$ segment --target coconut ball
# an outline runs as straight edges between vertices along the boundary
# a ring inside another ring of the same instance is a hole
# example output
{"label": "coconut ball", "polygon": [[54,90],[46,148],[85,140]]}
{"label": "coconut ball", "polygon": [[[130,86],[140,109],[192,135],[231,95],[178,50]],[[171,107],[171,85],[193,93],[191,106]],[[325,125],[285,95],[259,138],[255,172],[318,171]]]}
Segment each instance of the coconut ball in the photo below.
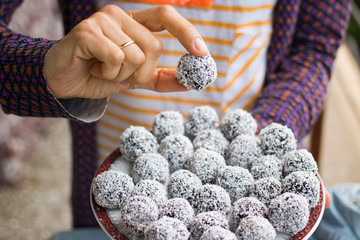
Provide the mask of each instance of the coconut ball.
{"label": "coconut ball", "polygon": [[169,240],[173,239],[180,240],[187,240],[189,237],[190,233],[184,224],[180,220],[173,218],[167,217],[165,216],[156,221],[152,223],[146,228],[145,233],[145,240]]}
{"label": "coconut ball", "polygon": [[219,118],[215,109],[209,106],[203,105],[205,106],[198,106],[193,108],[189,113],[186,119],[185,120],[185,132],[192,138],[202,131],[210,129],[217,129],[219,125]]}
{"label": "coconut ball", "polygon": [[191,143],[190,139],[183,135],[179,134],[173,134],[166,137],[160,142],[159,149],[159,153],[168,161],[169,165],[169,169],[170,173],[174,172],[180,169],[184,168],[188,160],[194,152],[193,144]]}
{"label": "coconut ball", "polygon": [[167,200],[167,192],[165,186],[158,182],[158,181],[147,179],[139,181],[136,185],[135,185],[131,194],[133,196],[137,196],[135,195],[141,196],[145,196],[151,198],[159,207],[164,204]]}
{"label": "coconut ball", "polygon": [[254,178],[254,179],[258,180],[259,179],[268,177],[272,177],[278,180],[280,180],[282,175],[282,167],[281,160],[279,160],[276,156],[272,155],[263,155],[265,156],[260,156],[258,159],[253,161],[252,164],[250,171]]}
{"label": "coconut ball", "polygon": [[315,174],[318,170],[317,164],[313,157],[313,156],[310,152],[305,149],[299,149],[301,150],[296,150],[286,153],[283,158],[284,160],[284,174],[285,176],[289,174],[290,173],[297,171],[304,171],[311,172]]}
{"label": "coconut ball", "polygon": [[308,202],[306,198],[300,195],[293,193],[283,193],[283,194],[272,200],[269,206],[268,211],[268,216],[269,220],[274,227],[277,231],[286,233],[290,235],[294,235],[303,229],[306,225],[308,221],[309,215],[309,207]]}
{"label": "coconut ball", "polygon": [[196,190],[203,185],[200,179],[193,173],[188,170],[182,169],[172,173],[169,180],[168,189],[169,197],[172,198],[185,198],[191,203]]}
{"label": "coconut ball", "polygon": [[236,166],[226,166],[219,169],[217,177],[216,182],[216,184],[220,186],[225,189],[228,193],[230,197],[232,202],[236,201],[236,200],[245,196],[248,194],[250,187],[253,184],[254,180],[252,176],[248,170],[244,168]]}
{"label": "coconut ball", "polygon": [[185,53],[180,59],[178,63],[177,70],[177,77],[180,83],[184,85],[188,89],[193,89],[199,91],[204,89],[215,81],[217,77],[217,69],[216,64],[214,60],[209,53],[207,55],[199,57],[193,55],[189,53]]}
{"label": "coconut ball", "polygon": [[121,153],[126,159],[130,161],[134,161],[140,156],[145,153],[153,153],[157,152],[158,146],[157,140],[154,135],[143,127],[137,126],[130,126],[122,133],[120,137],[119,148]]}
{"label": "coconut ball", "polygon": [[130,234],[134,236],[139,236],[143,235],[145,230],[149,224],[157,220],[159,215],[159,210],[155,202],[148,197],[142,196],[134,196],[125,200],[121,208],[121,216],[118,228],[122,230],[122,232],[126,234]]}
{"label": "coconut ball", "polygon": [[257,216],[248,216],[240,221],[240,223],[235,233],[237,237],[238,240],[274,240],[276,237],[276,232],[274,228],[271,224],[266,218]]}
{"label": "coconut ball", "polygon": [[152,132],[155,137],[156,137],[158,142],[159,142],[164,138],[172,134],[179,134],[183,135],[185,133],[184,120],[184,119],[181,113],[177,111],[163,111],[156,115],[155,117],[152,128]]}
{"label": "coconut ball", "polygon": [[237,239],[236,235],[232,232],[224,228],[215,226],[216,227],[211,227],[204,232],[200,238],[200,240],[237,240]]}
{"label": "coconut ball", "polygon": [[225,160],[219,153],[205,149],[206,148],[201,148],[197,150],[196,150],[190,158],[187,164],[188,165],[188,169],[199,177],[203,184],[208,183],[215,183],[218,172],[218,170],[222,167],[226,165]]}
{"label": "coconut ball", "polygon": [[258,143],[257,137],[245,135],[241,135],[237,137],[230,143],[226,152],[226,163],[229,165],[235,166],[239,166],[245,168],[249,168],[251,165],[253,160],[258,158],[261,154],[261,149]]}
{"label": "coconut ball", "polygon": [[208,129],[210,130],[205,130],[200,132],[193,140],[193,144],[195,149],[204,148],[208,150],[214,151],[220,154],[224,157],[225,157],[225,153],[227,148],[229,144],[229,142],[223,135],[219,130],[213,129]]}
{"label": "coconut ball", "polygon": [[252,186],[251,185],[249,197],[250,196],[255,197],[265,204],[267,206],[269,205],[272,199],[273,199],[282,193],[282,185],[280,181],[274,178],[270,177],[268,178],[263,178],[256,180]]}
{"label": "coconut ball", "polygon": [[142,180],[147,179],[155,180],[161,183],[161,184],[165,184],[168,182],[169,176],[169,165],[167,160],[161,155],[157,153],[146,153],[137,158],[134,163],[132,171],[132,175],[135,183],[137,183]]}
{"label": "coconut ball", "polygon": [[225,229],[229,228],[227,218],[219,212],[217,211],[211,211],[209,212],[204,212],[197,215],[195,217],[190,226],[190,239],[195,240],[195,239],[199,239],[205,231],[212,227],[220,227]]}
{"label": "coconut ball", "polygon": [[312,173],[310,172],[298,171],[300,172],[295,172],[291,173],[285,177],[282,181],[283,187],[283,191],[286,192],[290,192],[298,194],[304,196],[309,202],[309,207],[312,208],[316,205],[319,200],[320,194],[320,182],[316,176]]}
{"label": "coconut ball", "polygon": [[236,109],[232,111],[225,114],[220,122],[220,128],[225,137],[229,140],[231,140],[235,138],[240,135],[251,135],[251,136],[255,135],[255,133],[257,129],[257,125],[256,121],[250,113],[242,109]]}
{"label": "coconut ball", "polygon": [[259,136],[260,141],[260,145],[265,154],[270,155],[274,155],[280,157],[286,153],[295,150],[297,146],[296,141],[294,134],[291,129],[284,125],[277,123],[271,123],[260,131]]}
{"label": "coconut ball", "polygon": [[186,227],[189,227],[194,217],[194,211],[192,207],[189,202],[186,199],[182,198],[172,198],[167,201],[160,209],[160,218],[164,216],[170,217],[178,219],[185,224]]}
{"label": "coconut ball", "polygon": [[223,213],[221,214],[227,215],[231,207],[231,202],[230,197],[226,190],[219,186],[210,184],[205,184],[196,190],[192,204],[196,214],[203,213],[201,212],[216,211]]}

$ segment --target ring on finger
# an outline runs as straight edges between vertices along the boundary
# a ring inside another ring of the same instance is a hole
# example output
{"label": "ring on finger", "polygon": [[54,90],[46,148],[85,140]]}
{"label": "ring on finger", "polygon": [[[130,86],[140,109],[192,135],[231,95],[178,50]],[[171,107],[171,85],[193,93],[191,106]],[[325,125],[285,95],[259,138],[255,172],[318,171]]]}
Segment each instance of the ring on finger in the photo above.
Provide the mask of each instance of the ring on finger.
{"label": "ring on finger", "polygon": [[119,46],[120,49],[125,48],[125,47],[130,45],[136,42],[132,40],[127,42],[126,42]]}

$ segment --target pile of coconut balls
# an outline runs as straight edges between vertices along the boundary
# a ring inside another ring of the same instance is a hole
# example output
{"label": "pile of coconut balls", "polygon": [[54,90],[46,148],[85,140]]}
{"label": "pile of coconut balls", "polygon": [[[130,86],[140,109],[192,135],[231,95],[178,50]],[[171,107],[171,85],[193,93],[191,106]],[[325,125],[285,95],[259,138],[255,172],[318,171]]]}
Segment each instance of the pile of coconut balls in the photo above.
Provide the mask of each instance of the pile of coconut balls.
{"label": "pile of coconut balls", "polygon": [[275,239],[277,231],[293,236],[306,226],[311,209],[319,202],[320,182],[316,176],[317,166],[311,153],[304,149],[297,149],[296,139],[290,128],[277,123],[273,123],[264,128],[256,135],[257,123],[250,113],[240,108],[229,112],[220,120],[215,110],[208,106],[200,106],[192,109],[185,118],[178,111],[163,111],[156,116],[151,131],[139,126],[131,126],[122,133],[119,145],[120,151],[125,160],[133,162],[132,174],[111,170],[99,174],[93,179],[92,192],[97,204],[108,209],[120,209],[121,217],[115,227],[126,236],[134,236],[151,240],[174,239],[178,240],[187,239],[213,240],[218,239],[230,240],[251,239]]}

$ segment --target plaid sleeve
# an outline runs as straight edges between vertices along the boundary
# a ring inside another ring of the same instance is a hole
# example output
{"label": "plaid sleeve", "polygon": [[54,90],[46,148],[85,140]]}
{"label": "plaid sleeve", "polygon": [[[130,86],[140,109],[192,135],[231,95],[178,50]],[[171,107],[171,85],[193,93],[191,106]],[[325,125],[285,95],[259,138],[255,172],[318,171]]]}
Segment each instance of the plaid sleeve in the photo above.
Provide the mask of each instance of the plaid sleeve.
{"label": "plaid sleeve", "polygon": [[[294,132],[297,139],[301,139],[307,135],[311,130],[323,108],[327,87],[331,72],[332,66],[337,50],[343,39],[349,17],[350,1],[343,1],[329,0],[325,1],[307,0],[303,0],[301,3],[296,27],[291,44],[279,66],[273,72],[268,72],[265,85],[262,93],[256,102],[252,113],[260,125],[260,129],[272,122],[278,122],[291,128]],[[287,22],[286,13],[282,16],[274,16],[280,18],[281,22]],[[274,29],[274,31],[280,31],[280,36],[284,34],[281,29]],[[277,44],[282,44],[280,40]]]}

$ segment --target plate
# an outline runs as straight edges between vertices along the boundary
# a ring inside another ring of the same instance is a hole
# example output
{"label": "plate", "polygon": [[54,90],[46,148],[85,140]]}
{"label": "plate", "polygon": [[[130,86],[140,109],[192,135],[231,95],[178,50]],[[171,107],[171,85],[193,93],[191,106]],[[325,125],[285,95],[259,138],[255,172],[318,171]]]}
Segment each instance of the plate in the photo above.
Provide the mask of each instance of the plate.
{"label": "plate", "polygon": [[[322,218],[325,207],[325,189],[322,181],[319,175],[320,174],[316,174],[320,182],[320,197],[318,202],[314,208],[312,208],[307,225],[299,232],[296,235],[289,238],[289,236],[285,234],[277,233],[276,240],[283,240],[287,239],[294,240],[305,240],[309,238],[314,232],[318,226]],[[102,207],[98,205],[95,201],[92,193],[90,193],[90,201],[92,210],[98,222],[101,227],[110,238],[114,240],[130,240],[120,232],[117,228],[114,223],[118,218],[119,210],[110,210]],[[108,156],[100,166],[95,174],[95,178],[99,174],[106,171],[111,169],[116,170],[120,170],[128,174],[130,174],[132,167],[132,163],[121,158],[121,155],[119,149],[116,149]]]}

